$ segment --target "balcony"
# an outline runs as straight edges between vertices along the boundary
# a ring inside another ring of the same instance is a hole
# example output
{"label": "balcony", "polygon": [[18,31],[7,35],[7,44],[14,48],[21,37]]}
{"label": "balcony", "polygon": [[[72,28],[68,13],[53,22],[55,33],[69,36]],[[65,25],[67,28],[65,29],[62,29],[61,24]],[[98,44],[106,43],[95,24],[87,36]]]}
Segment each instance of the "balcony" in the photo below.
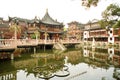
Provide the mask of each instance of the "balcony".
{"label": "balcony", "polygon": [[36,27],[32,27],[28,28],[29,31],[33,31],[36,30]]}
{"label": "balcony", "polygon": [[61,29],[51,28],[46,28],[48,29],[44,28],[39,29],[42,31],[54,32],[58,32],[58,33],[63,31]]}

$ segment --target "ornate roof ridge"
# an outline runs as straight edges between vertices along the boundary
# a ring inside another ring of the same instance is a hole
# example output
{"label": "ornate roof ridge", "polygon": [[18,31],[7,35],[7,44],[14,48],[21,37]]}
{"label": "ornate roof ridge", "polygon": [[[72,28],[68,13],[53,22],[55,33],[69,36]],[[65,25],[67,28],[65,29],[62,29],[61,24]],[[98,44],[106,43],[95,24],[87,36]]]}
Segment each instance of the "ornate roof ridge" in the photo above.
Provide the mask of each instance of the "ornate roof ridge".
{"label": "ornate roof ridge", "polygon": [[62,25],[62,23],[58,22],[51,17],[50,16],[48,12],[48,9],[47,9],[45,14],[41,21],[42,23],[54,25]]}
{"label": "ornate roof ridge", "polygon": [[39,22],[37,21],[41,21],[35,18],[33,19],[29,19],[17,17],[9,17],[9,21],[10,21],[16,18],[17,20],[30,23],[34,23],[35,21]]}

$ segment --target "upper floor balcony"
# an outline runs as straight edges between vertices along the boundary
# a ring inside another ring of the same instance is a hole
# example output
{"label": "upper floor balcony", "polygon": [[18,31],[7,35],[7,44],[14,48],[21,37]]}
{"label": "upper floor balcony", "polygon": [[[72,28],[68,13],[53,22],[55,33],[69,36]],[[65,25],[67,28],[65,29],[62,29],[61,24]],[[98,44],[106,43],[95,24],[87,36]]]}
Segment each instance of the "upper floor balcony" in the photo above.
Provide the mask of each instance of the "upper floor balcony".
{"label": "upper floor balcony", "polygon": [[55,32],[62,32],[63,30],[64,29],[54,28],[49,28],[41,27],[40,30],[42,31]]}
{"label": "upper floor balcony", "polygon": [[96,31],[90,31],[90,37],[108,37],[108,35],[107,31],[103,30],[98,30]]}

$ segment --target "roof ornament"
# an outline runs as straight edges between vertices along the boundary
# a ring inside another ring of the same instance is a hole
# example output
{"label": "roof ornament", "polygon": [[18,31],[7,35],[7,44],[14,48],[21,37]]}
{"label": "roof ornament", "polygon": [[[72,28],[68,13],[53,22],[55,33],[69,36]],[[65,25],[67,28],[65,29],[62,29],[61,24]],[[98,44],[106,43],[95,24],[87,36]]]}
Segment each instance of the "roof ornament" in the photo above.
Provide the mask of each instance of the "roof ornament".
{"label": "roof ornament", "polygon": [[44,16],[41,21],[41,22],[45,24],[56,25],[63,25],[59,22],[58,22],[50,17],[49,12],[48,14],[48,9],[46,9],[46,12]]}
{"label": "roof ornament", "polygon": [[35,16],[34,20],[36,23],[37,19],[37,16]]}
{"label": "roof ornament", "polygon": [[48,13],[48,7],[46,10],[46,13]]}

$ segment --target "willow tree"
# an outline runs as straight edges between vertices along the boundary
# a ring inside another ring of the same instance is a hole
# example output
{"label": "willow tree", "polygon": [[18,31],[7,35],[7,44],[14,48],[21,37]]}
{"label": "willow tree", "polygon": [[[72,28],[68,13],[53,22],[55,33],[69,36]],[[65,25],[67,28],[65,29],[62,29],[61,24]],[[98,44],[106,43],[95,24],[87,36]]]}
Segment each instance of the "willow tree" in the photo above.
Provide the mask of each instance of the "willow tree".
{"label": "willow tree", "polygon": [[35,34],[36,42],[37,44],[38,42],[38,37],[40,37],[40,34],[38,30],[37,30],[33,33]]}
{"label": "willow tree", "polygon": [[10,26],[9,30],[11,30],[9,31],[15,35],[11,35],[15,38],[20,37],[21,33],[21,29],[20,26],[15,23],[12,23]]}

